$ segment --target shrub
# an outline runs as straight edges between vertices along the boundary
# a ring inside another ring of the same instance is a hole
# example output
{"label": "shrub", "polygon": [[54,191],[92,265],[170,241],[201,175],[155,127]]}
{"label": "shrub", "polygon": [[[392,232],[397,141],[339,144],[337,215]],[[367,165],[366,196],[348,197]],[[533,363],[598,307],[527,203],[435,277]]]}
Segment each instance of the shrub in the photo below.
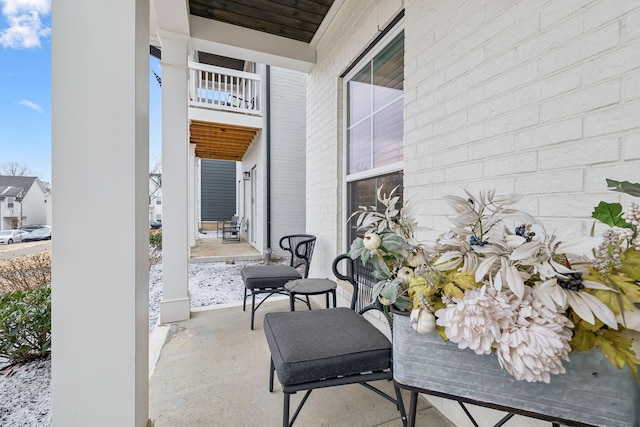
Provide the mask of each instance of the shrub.
{"label": "shrub", "polygon": [[162,250],[162,230],[151,230],[149,233],[149,267],[150,267],[156,264],[161,260]]}
{"label": "shrub", "polygon": [[158,230],[151,230],[149,233],[149,241],[150,245],[157,248],[161,250],[162,248],[162,231]]}
{"label": "shrub", "polygon": [[17,291],[0,296],[0,356],[8,359],[13,363],[21,363],[47,356],[50,351],[51,343],[51,288],[43,288]]}
{"label": "shrub", "polygon": [[0,294],[16,291],[43,288],[48,286],[51,281],[51,255],[50,250],[32,255],[16,257],[4,260],[0,260]]}

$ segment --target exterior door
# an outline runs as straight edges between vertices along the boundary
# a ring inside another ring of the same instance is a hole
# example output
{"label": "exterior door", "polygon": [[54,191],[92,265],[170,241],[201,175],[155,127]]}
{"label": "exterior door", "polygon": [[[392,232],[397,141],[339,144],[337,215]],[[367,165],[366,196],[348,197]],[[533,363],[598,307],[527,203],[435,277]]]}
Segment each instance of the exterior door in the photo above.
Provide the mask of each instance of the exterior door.
{"label": "exterior door", "polygon": [[251,195],[250,193],[251,201],[251,216],[252,220],[249,224],[250,242],[255,243],[256,241],[256,231],[255,222],[257,219],[257,207],[256,200],[257,188],[257,184],[256,167],[254,166],[251,170]]}

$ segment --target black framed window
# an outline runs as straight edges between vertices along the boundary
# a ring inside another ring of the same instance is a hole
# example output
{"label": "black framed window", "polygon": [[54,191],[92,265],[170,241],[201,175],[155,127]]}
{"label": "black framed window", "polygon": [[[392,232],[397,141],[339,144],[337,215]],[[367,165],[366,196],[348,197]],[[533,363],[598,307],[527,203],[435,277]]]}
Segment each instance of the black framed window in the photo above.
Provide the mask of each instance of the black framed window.
{"label": "black framed window", "polygon": [[[376,197],[378,188],[382,186],[387,194],[395,187],[399,187],[396,193],[402,198],[403,176],[404,122],[403,118],[404,96],[404,35],[401,30],[397,30],[377,48],[372,49],[371,54],[349,74],[345,76],[346,114],[345,134],[346,138],[346,212],[348,217],[362,206],[379,206]],[[352,219],[348,223],[346,233],[347,244],[351,243],[359,234],[356,228],[356,220]]]}

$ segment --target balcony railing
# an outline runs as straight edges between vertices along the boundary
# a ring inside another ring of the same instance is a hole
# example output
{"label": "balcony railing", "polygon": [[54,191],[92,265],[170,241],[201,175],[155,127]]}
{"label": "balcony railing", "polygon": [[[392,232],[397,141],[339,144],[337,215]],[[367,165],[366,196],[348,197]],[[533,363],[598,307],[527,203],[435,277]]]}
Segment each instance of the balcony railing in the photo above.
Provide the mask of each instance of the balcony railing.
{"label": "balcony railing", "polygon": [[260,101],[262,81],[261,75],[244,72],[192,62],[189,62],[189,86],[190,106],[255,115],[263,115]]}

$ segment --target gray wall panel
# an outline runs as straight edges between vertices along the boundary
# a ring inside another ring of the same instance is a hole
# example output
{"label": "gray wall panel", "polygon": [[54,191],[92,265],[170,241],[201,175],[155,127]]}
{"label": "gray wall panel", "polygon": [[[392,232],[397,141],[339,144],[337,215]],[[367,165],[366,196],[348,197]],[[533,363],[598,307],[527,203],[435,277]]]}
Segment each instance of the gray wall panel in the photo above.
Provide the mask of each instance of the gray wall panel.
{"label": "gray wall panel", "polygon": [[201,159],[201,221],[228,221],[235,214],[236,208],[236,192],[235,188],[236,166],[236,162],[230,161],[211,160]]}

